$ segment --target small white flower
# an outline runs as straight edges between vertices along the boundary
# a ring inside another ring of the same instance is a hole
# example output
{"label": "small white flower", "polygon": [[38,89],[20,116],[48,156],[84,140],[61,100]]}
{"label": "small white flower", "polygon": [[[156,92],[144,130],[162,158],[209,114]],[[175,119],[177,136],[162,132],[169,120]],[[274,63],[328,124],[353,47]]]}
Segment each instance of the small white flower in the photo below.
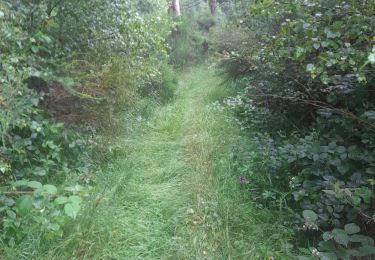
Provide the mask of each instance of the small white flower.
{"label": "small white flower", "polygon": [[316,256],[319,256],[320,252],[315,248],[312,250],[312,254]]}

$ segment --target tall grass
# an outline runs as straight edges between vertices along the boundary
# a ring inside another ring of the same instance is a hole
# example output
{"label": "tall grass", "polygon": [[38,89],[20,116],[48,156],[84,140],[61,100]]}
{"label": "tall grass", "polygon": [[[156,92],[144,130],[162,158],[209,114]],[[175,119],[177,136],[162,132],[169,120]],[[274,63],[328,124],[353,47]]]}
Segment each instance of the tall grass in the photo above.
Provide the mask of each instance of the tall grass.
{"label": "tall grass", "polygon": [[201,66],[181,76],[174,102],[148,110],[149,115],[148,119],[141,114],[142,109],[130,116],[122,117],[127,127],[125,136],[119,136],[116,140],[118,151],[97,177],[95,186],[86,199],[86,208],[81,214],[76,223],[72,223],[67,233],[59,241],[48,244],[33,244],[26,240],[20,251],[8,252],[9,259],[259,259],[265,259],[270,255],[287,260],[289,232],[283,226],[277,214],[264,209],[257,209],[241,188],[232,163],[231,148],[241,133],[229,122],[231,116],[213,109],[212,102],[228,95],[230,90],[219,84],[220,80],[208,66]]}

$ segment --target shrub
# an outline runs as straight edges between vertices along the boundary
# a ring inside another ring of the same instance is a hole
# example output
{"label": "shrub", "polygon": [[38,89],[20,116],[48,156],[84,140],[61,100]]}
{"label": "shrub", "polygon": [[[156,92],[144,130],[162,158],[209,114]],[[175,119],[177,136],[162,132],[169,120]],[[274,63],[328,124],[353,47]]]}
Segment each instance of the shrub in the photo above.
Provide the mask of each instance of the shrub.
{"label": "shrub", "polygon": [[[373,178],[374,156],[373,121],[372,116],[374,107],[373,90],[374,86],[373,33],[375,6],[371,1],[354,1],[343,4],[339,1],[272,1],[250,4],[251,16],[244,16],[242,26],[246,28],[252,43],[245,45],[230,43],[230,57],[222,62],[222,67],[228,78],[236,81],[243,89],[238,96],[227,101],[228,105],[236,111],[240,127],[267,133],[269,135],[259,135],[254,143],[259,154],[244,162],[247,176],[263,188],[273,192],[273,197],[278,199],[298,213],[300,223],[307,229],[313,229],[308,233],[313,241],[323,233],[333,229],[332,233],[341,233],[340,238],[336,238],[337,247],[330,242],[330,251],[322,246],[318,249],[322,251],[320,258],[328,250],[331,259],[374,253],[373,241],[362,244],[366,248],[358,249],[357,245],[360,241],[352,241],[342,230],[350,223],[356,223],[363,235],[373,236],[375,223],[374,216]],[[256,175],[259,170],[265,175],[264,180]],[[258,32],[259,24],[264,28],[263,36]],[[341,237],[347,238],[354,243],[342,242]],[[330,240],[323,236],[324,241]]]}
{"label": "shrub", "polygon": [[155,6],[161,3],[148,4],[142,1],[143,6],[148,9],[146,19],[136,12],[134,6],[135,2],[93,0],[95,1],[20,1],[6,0],[0,2],[0,201],[0,216],[2,227],[1,244],[13,247],[26,238],[37,237],[44,241],[63,236],[66,225],[76,219],[83,204],[83,199],[87,192],[86,185],[91,185],[94,179],[95,167],[93,160],[93,150],[98,149],[105,154],[107,150],[97,146],[100,138],[95,136],[99,130],[114,126],[116,113],[132,107],[139,100],[141,87],[148,94],[156,92],[164,98],[171,96],[173,78],[165,68],[167,59],[165,41],[168,31],[165,17],[158,17]]}

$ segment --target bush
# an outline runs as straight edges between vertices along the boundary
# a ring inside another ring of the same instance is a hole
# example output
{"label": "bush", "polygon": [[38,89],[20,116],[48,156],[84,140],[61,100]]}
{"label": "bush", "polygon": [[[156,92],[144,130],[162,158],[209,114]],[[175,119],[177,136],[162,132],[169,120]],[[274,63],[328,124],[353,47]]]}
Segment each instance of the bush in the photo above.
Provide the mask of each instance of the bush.
{"label": "bush", "polygon": [[[165,40],[168,33],[167,18],[157,16],[158,4],[141,3],[147,10],[147,20],[135,11],[134,2],[93,0],[89,1],[20,1],[6,0],[0,2],[0,202],[0,218],[2,222],[2,234],[0,238],[2,245],[13,247],[27,238],[36,237],[41,240],[35,243],[63,236],[66,225],[76,219],[83,204],[83,199],[89,189],[85,186],[93,184],[97,163],[93,161],[109,151],[106,145],[99,146],[101,137],[95,136],[99,130],[115,126],[117,113],[130,108],[140,99],[141,90],[148,95],[160,96],[163,100],[171,97],[175,78],[168,70]],[[102,155],[94,157],[93,150],[99,150]]]}
{"label": "bush", "polygon": [[[340,258],[347,259],[351,256],[374,254],[373,240],[368,237],[361,240],[352,239],[343,231],[348,224],[359,228],[362,235],[373,236],[375,228],[374,210],[374,153],[373,123],[374,97],[372,93],[374,88],[374,43],[373,34],[375,7],[371,1],[354,1],[344,4],[339,1],[315,1],[295,1],[288,3],[277,1],[250,4],[251,16],[242,17],[242,25],[248,33],[252,44],[228,43],[231,47],[220,45],[224,49],[229,49],[230,57],[222,62],[222,67],[228,78],[244,87],[238,96],[225,102],[238,113],[240,127],[269,134],[258,136],[254,144],[257,148],[257,155],[246,161],[240,160],[245,166],[245,174],[260,187],[270,191],[262,197],[280,200],[280,204],[297,212],[301,230],[309,228],[308,237],[313,241],[322,234],[324,242],[313,244],[318,247],[314,257],[328,255],[330,259]],[[256,30],[260,27],[265,30],[263,36]],[[260,169],[264,179],[257,175]],[[328,233],[333,239],[328,238]]]}

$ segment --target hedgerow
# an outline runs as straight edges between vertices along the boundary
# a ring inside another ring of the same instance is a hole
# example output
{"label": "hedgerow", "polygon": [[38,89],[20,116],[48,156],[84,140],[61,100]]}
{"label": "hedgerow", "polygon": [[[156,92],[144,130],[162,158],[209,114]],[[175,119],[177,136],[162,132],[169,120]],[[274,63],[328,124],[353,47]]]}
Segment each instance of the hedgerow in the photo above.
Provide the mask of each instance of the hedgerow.
{"label": "hedgerow", "polygon": [[[38,1],[6,0],[0,2],[0,204],[1,235],[0,239],[3,249],[12,247],[27,239],[49,240],[63,236],[67,225],[77,218],[95,179],[95,172],[99,162],[92,159],[99,159],[106,150],[106,143],[99,147],[101,139],[95,136],[101,130],[116,127],[116,113],[130,108],[146,94],[159,101],[170,98],[175,80],[172,74],[168,73],[165,39],[169,32],[168,17],[159,16],[158,10],[166,4],[160,1],[71,1],[42,0]],[[135,8],[147,7],[147,12],[139,14]]]}
{"label": "hedgerow", "polygon": [[246,11],[233,13],[232,30],[241,33],[241,42],[223,40],[217,44],[228,56],[222,63],[223,72],[242,89],[236,97],[226,100],[226,106],[237,112],[239,127],[249,130],[253,140],[252,145],[257,152],[249,155],[246,148],[241,148],[238,157],[238,171],[249,180],[248,187],[254,192],[261,203],[292,212],[295,218],[288,223],[296,229],[296,236],[303,238],[294,244],[300,248],[309,242],[310,249],[301,251],[310,255],[299,258],[342,259],[375,254],[374,241],[375,228],[374,185],[375,162],[374,115],[375,21],[375,6],[373,1],[324,1],[316,0],[282,1],[249,1]]}

